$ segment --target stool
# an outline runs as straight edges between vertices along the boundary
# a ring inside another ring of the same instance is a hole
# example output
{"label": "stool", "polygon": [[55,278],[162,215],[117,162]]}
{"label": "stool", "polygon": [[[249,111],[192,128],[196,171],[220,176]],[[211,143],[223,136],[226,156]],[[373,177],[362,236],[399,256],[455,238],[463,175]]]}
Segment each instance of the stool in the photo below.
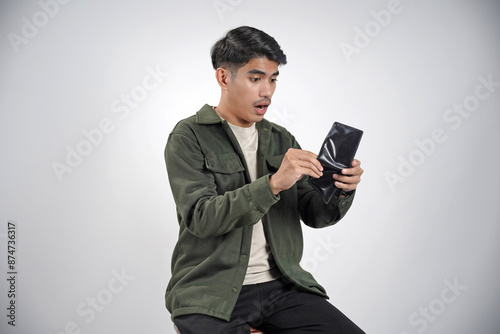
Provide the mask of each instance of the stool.
{"label": "stool", "polygon": [[[251,327],[250,328],[251,334],[265,334],[262,331],[255,329]],[[177,334],[181,334],[177,327],[174,324],[174,328]]]}

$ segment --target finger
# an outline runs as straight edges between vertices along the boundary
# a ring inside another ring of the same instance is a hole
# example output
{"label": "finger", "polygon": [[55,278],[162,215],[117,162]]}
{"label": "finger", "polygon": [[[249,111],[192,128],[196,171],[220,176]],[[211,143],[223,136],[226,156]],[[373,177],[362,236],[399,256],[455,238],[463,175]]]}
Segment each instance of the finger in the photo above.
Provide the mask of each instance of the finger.
{"label": "finger", "polygon": [[316,175],[318,176],[318,177],[323,175],[323,168],[319,162],[317,163],[316,163],[313,161],[301,161],[300,166],[300,167],[311,171]]}
{"label": "finger", "polygon": [[314,164],[308,163],[301,165],[299,171],[302,175],[308,175],[317,178],[321,177],[323,174],[323,172],[317,168]]}
{"label": "finger", "polygon": [[323,167],[317,158],[317,154],[314,153],[309,151],[302,150],[301,152],[300,150],[300,156],[299,158],[304,161],[307,161],[311,163],[316,166],[317,169],[322,171],[323,169]]}
{"label": "finger", "polygon": [[348,191],[355,190],[360,182],[360,178],[349,176],[343,176],[337,175],[337,177],[334,177],[335,181],[335,186],[344,190]]}
{"label": "finger", "polygon": [[354,159],[351,164],[352,168],[345,168],[342,170],[342,174],[351,174],[350,171],[354,168],[360,167],[361,163],[359,160],[355,159]]}
{"label": "finger", "polygon": [[314,153],[309,151],[299,150],[297,153],[297,157],[300,166],[305,168],[309,168],[313,170],[317,173],[321,175],[322,175],[323,167],[321,163],[317,159],[317,155]]}
{"label": "finger", "polygon": [[358,175],[344,175],[334,174],[333,177],[336,181],[347,184],[358,184],[361,180],[360,176]]}
{"label": "finger", "polygon": [[310,169],[304,168],[306,169],[301,170],[300,177],[306,175],[310,176],[314,178],[319,178],[323,176],[322,172],[317,172],[311,169]]}
{"label": "finger", "polygon": [[335,186],[340,189],[342,189],[346,191],[351,191],[356,189],[357,188],[357,184],[348,184],[340,182],[335,182]]}
{"label": "finger", "polygon": [[364,171],[360,166],[355,166],[357,167],[350,168],[346,168],[342,169],[341,173],[344,175],[362,175]]}

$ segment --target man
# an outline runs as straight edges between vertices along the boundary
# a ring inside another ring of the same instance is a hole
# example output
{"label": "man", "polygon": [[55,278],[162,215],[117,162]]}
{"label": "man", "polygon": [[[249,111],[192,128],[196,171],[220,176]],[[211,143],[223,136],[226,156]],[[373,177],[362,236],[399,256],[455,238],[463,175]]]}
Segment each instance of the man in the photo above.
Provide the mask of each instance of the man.
{"label": "man", "polygon": [[165,152],[165,156],[169,180],[177,209],[177,217],[180,225],[179,238],[172,255],[172,277],[166,290],[166,304],[176,326],[182,334],[250,333],[249,325],[260,329],[267,334],[276,333],[364,333],[358,327],[326,300],[326,291],[299,264],[302,255],[303,243],[300,220],[315,229],[335,224],[345,215],[351,204],[362,172],[359,160],[354,160],[351,168],[344,169],[341,175],[335,175],[336,186],[344,190],[342,197],[325,205],[320,194],[308,184],[308,177],[317,178],[322,175],[322,167],[314,153],[302,150],[292,135],[284,128],[264,119],[276,86],[279,65],[286,65],[286,57],[275,39],[260,30],[249,27],[240,27],[230,31],[212,47],[211,53],[216,79],[221,89],[220,103],[215,107],[205,105],[196,114],[178,123],[169,136]]}

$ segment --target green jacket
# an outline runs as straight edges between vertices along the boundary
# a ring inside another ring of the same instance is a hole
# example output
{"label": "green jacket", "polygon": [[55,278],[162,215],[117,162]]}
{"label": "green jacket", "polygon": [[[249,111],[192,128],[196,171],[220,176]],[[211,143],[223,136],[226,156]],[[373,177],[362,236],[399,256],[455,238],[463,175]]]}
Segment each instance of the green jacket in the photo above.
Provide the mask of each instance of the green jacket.
{"label": "green jacket", "polygon": [[258,149],[258,179],[251,183],[243,154],[238,143],[228,124],[217,115],[211,106],[205,105],[193,116],[179,122],[169,135],[165,151],[166,164],[170,185],[176,205],[178,222],[180,227],[178,240],[172,255],[172,276],[166,291],[166,305],[173,317],[196,313],[229,320],[242,286],[248,264],[252,234],[252,225],[262,219],[266,236],[276,263],[283,275],[303,289],[328,298],[323,287],[316,282],[312,275],[299,266],[303,250],[303,239],[300,220],[314,228],[320,228],[334,224],[342,218],[352,204],[353,194],[337,202],[332,200],[328,205],[324,203],[320,194],[312,188],[304,177],[291,188],[274,196],[269,183],[269,177],[277,171],[288,148],[300,148],[294,137],[284,128],[264,119],[256,124],[259,138]]}

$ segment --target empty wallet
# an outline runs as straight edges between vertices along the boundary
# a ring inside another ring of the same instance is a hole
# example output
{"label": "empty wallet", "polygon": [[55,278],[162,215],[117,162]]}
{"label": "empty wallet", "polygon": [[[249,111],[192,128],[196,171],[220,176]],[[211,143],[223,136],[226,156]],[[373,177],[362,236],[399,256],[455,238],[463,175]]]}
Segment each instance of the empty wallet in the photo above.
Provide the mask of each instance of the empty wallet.
{"label": "empty wallet", "polygon": [[338,188],[334,184],[333,174],[341,174],[341,170],[345,168],[350,168],[363,134],[363,131],[335,121],[324,141],[318,156],[317,157],[324,169],[323,174],[320,178],[309,178],[310,183],[323,197],[324,202],[328,203],[332,197],[339,198],[343,190]]}

